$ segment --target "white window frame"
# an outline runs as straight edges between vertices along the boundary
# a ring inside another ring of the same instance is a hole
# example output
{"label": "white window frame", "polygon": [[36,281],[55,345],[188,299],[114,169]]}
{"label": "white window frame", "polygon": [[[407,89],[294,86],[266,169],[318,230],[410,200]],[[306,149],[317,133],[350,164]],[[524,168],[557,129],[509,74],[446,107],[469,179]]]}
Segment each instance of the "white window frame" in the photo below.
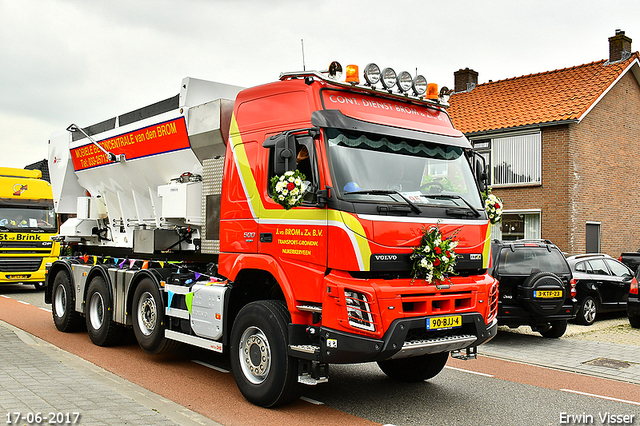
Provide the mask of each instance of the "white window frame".
{"label": "white window frame", "polygon": [[[537,215],[537,220],[531,221],[531,217],[529,222],[525,216],[524,230],[525,232],[524,239],[532,239],[536,240],[541,239],[541,209],[526,209],[524,210],[504,210],[502,215],[510,214]],[[491,226],[491,238],[501,240],[502,238],[502,234],[501,230],[502,222],[492,225]]]}
{"label": "white window frame", "polygon": [[[533,132],[529,131],[524,133],[511,133],[493,137],[491,138],[490,147],[490,185],[495,188],[519,186],[537,186],[541,184],[542,172],[542,135],[540,130]],[[511,171],[518,174],[509,177],[523,175],[531,178],[526,180],[517,178],[510,181],[508,177],[496,172],[496,166],[500,164],[505,164],[511,167]],[[497,176],[501,177],[505,180],[498,182]]]}

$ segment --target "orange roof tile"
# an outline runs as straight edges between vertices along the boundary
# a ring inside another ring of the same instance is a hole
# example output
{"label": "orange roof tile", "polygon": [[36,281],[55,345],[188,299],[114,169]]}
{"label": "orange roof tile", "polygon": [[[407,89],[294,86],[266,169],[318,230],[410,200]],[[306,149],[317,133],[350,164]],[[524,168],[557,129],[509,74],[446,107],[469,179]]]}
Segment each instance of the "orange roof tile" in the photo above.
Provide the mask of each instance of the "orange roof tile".
{"label": "orange roof tile", "polygon": [[470,92],[454,93],[449,100],[450,106],[448,112],[456,128],[465,133],[472,133],[568,120],[578,120],[615,81],[632,62],[640,57],[637,51],[629,59],[607,65],[605,60],[563,69],[479,84]]}

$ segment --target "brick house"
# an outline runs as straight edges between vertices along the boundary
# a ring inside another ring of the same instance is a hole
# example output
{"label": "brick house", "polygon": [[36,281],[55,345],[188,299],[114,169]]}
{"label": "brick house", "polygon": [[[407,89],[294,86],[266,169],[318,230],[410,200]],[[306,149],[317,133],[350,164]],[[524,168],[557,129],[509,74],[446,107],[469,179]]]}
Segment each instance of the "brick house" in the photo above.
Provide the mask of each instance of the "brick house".
{"label": "brick house", "polygon": [[610,55],[608,59],[569,68],[478,84],[478,73],[467,68],[454,73],[455,85],[448,111],[456,127],[466,135],[486,160],[492,192],[503,199],[505,208],[502,224],[493,229],[493,237],[502,239],[543,238],[551,240],[567,253],[603,252],[616,257],[623,251],[640,250],[640,207],[637,201],[640,197],[640,65],[638,52],[631,53],[631,39],[618,29],[615,36],[609,38]]}

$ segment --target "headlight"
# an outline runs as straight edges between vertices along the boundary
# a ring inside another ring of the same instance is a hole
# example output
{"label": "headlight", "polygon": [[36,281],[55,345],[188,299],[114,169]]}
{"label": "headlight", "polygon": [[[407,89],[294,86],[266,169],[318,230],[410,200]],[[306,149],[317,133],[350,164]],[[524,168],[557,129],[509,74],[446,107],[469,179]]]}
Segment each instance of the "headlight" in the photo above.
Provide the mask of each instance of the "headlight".
{"label": "headlight", "polygon": [[413,80],[413,89],[416,96],[421,96],[425,94],[427,89],[427,81],[425,77],[421,75],[417,75]]}
{"label": "headlight", "polygon": [[373,332],[375,329],[375,324],[373,320],[373,315],[366,295],[355,291],[345,289],[344,291],[346,303],[346,307],[349,325],[353,327]]}

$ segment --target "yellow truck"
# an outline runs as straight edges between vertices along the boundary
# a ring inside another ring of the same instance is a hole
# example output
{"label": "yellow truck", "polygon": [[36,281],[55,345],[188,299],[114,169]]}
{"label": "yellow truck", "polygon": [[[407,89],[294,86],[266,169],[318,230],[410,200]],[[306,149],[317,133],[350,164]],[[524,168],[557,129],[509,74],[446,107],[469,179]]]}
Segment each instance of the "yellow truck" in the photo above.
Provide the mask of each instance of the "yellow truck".
{"label": "yellow truck", "polygon": [[37,290],[44,287],[46,264],[55,261],[60,252],[60,243],[52,240],[58,231],[57,217],[54,210],[51,184],[42,179],[42,172],[38,170],[30,170],[0,167],[0,284],[18,283],[34,285]]}

